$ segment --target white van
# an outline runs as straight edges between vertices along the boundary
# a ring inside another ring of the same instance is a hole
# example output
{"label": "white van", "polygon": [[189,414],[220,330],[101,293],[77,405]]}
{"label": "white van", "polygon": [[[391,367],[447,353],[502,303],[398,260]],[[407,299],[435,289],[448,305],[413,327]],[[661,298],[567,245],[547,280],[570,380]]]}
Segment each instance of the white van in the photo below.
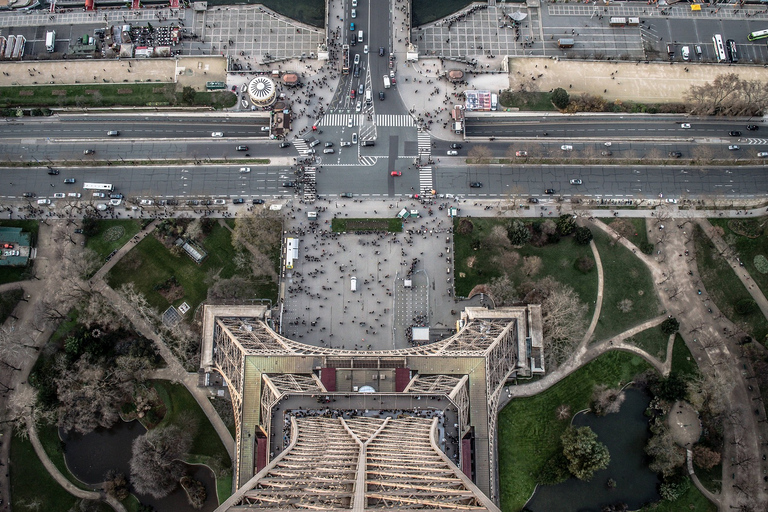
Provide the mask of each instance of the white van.
{"label": "white van", "polygon": [[357,286],[357,278],[355,277],[351,277],[350,284],[351,282],[351,290],[352,292],[356,292]]}
{"label": "white van", "polygon": [[366,104],[369,104],[369,106],[372,102],[372,91],[369,89],[365,91],[365,98]]}
{"label": "white van", "polygon": [[211,137],[223,137],[223,132],[212,132],[211,135]]}
{"label": "white van", "polygon": [[364,37],[363,36],[363,30],[360,30],[358,33],[358,42],[363,42]]}

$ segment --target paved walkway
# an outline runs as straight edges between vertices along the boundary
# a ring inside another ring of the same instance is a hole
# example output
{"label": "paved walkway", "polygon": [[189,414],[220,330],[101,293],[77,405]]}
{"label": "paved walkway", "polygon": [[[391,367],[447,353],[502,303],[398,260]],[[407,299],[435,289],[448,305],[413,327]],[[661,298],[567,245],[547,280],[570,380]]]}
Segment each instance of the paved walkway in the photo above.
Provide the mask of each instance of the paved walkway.
{"label": "paved walkway", "polygon": [[597,295],[595,303],[595,307],[592,320],[584,336],[580,345],[580,348],[586,346],[592,338],[599,319],[602,307],[604,287],[604,274],[600,254],[593,239],[590,243],[590,247],[595,261],[598,277],[598,284]]}

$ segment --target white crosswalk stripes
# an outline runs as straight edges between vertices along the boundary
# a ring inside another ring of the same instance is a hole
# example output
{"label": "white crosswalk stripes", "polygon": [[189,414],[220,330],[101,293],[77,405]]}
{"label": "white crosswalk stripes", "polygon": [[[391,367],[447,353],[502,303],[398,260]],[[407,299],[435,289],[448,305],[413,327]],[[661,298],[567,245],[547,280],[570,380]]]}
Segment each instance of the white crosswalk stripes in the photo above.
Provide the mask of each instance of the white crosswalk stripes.
{"label": "white crosswalk stripes", "polygon": [[418,153],[427,157],[427,160],[431,155],[431,138],[428,132],[421,132],[421,130],[418,134]]}
{"label": "white crosswalk stripes", "polygon": [[361,156],[360,155],[359,160],[360,165],[367,166],[371,166],[375,165],[377,161],[377,157],[371,156]]}
{"label": "white crosswalk stripes", "polygon": [[376,126],[397,127],[413,127],[414,125],[413,118],[409,115],[381,114],[376,116]]}
{"label": "white crosswalk stripes", "polygon": [[293,141],[293,144],[298,151],[300,155],[305,156],[308,154],[309,147],[308,146],[306,142],[302,139],[297,139]]}
{"label": "white crosswalk stripes", "polygon": [[419,189],[421,193],[429,193],[433,188],[432,166],[424,166],[419,168]]}
{"label": "white crosswalk stripes", "polygon": [[352,118],[353,126],[359,125],[358,114],[340,114],[337,113],[333,114],[327,114],[320,120],[319,125],[322,126],[331,126],[342,127],[347,126],[350,118]]}

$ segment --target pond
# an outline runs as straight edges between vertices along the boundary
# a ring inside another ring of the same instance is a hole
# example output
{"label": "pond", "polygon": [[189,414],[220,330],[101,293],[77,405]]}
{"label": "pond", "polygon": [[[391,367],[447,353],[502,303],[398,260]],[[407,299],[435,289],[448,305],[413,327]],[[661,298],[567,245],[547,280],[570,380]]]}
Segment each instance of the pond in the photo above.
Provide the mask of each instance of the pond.
{"label": "pond", "polygon": [[[137,420],[129,423],[120,421],[110,429],[100,429],[85,435],[59,432],[64,444],[65,461],[72,474],[83,482],[94,485],[102,482],[107,471],[114,469],[130,477],[130,466],[131,448],[133,440],[147,431]],[[202,509],[195,509],[189,505],[185,492],[180,486],[167,497],[160,499],[137,493],[131,485],[131,492],[144,504],[153,506],[158,511],[196,512],[200,510],[204,512],[214,511],[217,506],[215,479],[210,469],[205,466],[187,465],[188,474],[204,484],[207,494],[206,502]]]}
{"label": "pond", "polygon": [[[575,427],[588,426],[597,434],[598,440],[608,447],[612,460],[606,469],[596,472],[591,481],[586,482],[573,478],[555,486],[540,486],[525,507],[533,512],[599,512],[604,506],[619,503],[626,503],[631,511],[640,509],[643,505],[660,499],[657,488],[660,482],[656,474],[647,467],[648,459],[643,449],[649,437],[648,419],[644,414],[651,398],[637,389],[628,389],[619,413],[599,417],[593,414],[579,413],[572,422]],[[616,488],[608,489],[607,482],[610,477],[617,482]]]}

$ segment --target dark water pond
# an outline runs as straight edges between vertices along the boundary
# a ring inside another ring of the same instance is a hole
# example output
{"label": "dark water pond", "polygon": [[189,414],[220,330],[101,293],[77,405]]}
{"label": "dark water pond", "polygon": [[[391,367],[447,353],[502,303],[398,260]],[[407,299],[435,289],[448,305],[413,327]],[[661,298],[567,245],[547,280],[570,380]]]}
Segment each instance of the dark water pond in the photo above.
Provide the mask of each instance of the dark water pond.
{"label": "dark water pond", "polygon": [[[72,474],[85,483],[94,484],[102,482],[107,471],[114,469],[130,477],[130,466],[131,448],[133,440],[147,431],[137,420],[129,423],[119,422],[110,430],[100,429],[85,435],[60,433],[64,443],[65,459]],[[180,486],[170,495],[162,499],[139,494],[131,486],[131,491],[142,503],[153,506],[158,512],[175,511],[183,512],[212,511],[217,507],[215,480],[211,471],[206,466],[187,465],[188,474],[204,484],[208,496],[203,509],[195,509],[189,505],[185,492]]]}
{"label": "dark water pond", "polygon": [[[574,418],[573,424],[577,427],[588,426],[597,434],[599,440],[608,447],[611,457],[609,467],[597,472],[589,483],[572,478],[555,486],[539,486],[526,507],[533,512],[599,512],[603,506],[619,503],[627,503],[630,510],[637,510],[647,503],[660,500],[657,489],[659,478],[647,467],[648,461],[644,448],[650,434],[647,417],[643,414],[651,399],[639,390],[628,389],[619,413],[598,417],[593,414],[580,414]],[[616,488],[610,490],[606,484],[610,477],[617,482]]]}

